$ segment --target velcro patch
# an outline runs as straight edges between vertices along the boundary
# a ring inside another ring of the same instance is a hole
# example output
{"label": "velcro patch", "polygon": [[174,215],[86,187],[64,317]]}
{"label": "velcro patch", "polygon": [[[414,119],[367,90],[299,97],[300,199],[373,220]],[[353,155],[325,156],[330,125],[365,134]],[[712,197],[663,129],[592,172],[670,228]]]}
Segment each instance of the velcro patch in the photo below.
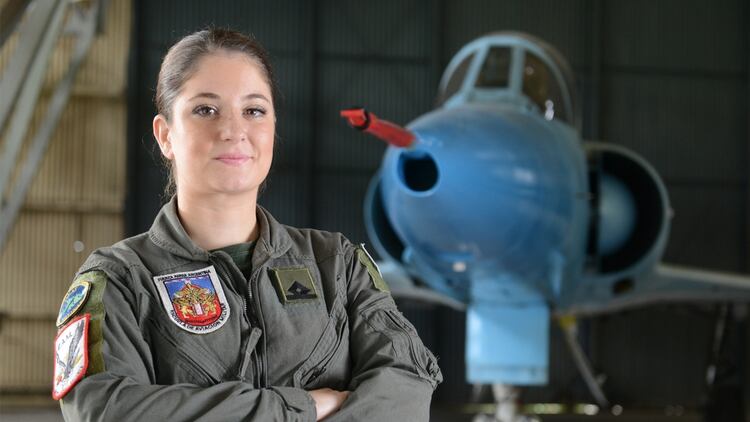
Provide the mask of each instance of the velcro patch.
{"label": "velcro patch", "polygon": [[162,304],[171,321],[188,332],[199,334],[206,334],[217,330],[227,322],[230,314],[230,309],[219,278],[214,266],[209,267],[194,271],[170,274],[153,277],[154,282],[159,292]]}
{"label": "velcro patch", "polygon": [[291,303],[310,301],[318,298],[316,288],[311,275],[309,269],[305,267],[296,267],[292,268],[275,268],[271,270],[274,276],[277,292],[281,301],[286,304]]}
{"label": "velcro patch", "polygon": [[369,275],[376,289],[382,292],[391,292],[387,284],[384,280],[380,271],[377,265],[363,245],[361,243],[357,248],[357,255],[360,263],[366,267]]}
{"label": "velcro patch", "polygon": [[90,314],[85,314],[74,319],[70,323],[60,330],[55,340],[54,347],[55,360],[54,365],[54,373],[52,397],[56,400],[63,398],[84,375],[88,366],[88,337]]}
{"label": "velcro patch", "polygon": [[77,278],[71,285],[63,299],[56,322],[58,328],[65,324],[68,320],[80,310],[88,298],[89,293],[91,289],[91,284],[88,282]]}

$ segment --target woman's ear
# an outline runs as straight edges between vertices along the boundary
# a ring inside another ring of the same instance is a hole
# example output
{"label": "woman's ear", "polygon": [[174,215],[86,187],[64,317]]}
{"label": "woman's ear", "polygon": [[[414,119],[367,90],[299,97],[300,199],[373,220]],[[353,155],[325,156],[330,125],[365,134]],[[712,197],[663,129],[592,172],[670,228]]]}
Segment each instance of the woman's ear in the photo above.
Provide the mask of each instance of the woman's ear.
{"label": "woman's ear", "polygon": [[166,118],[161,114],[157,114],[154,118],[152,123],[154,136],[164,157],[171,161],[174,157],[174,154],[172,148],[171,139],[169,135],[170,129]]}

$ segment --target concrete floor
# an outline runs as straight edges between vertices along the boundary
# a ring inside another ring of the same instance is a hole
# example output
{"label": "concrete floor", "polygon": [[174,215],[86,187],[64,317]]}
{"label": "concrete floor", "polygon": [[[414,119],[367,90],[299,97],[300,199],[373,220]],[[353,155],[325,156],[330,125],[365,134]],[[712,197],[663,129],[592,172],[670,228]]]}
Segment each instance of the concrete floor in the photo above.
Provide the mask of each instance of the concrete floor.
{"label": "concrete floor", "polygon": [[55,407],[56,408],[26,408],[4,409],[0,410],[0,420],[3,422],[62,422],[64,421],[59,408]]}
{"label": "concrete floor", "polygon": [[[588,416],[580,415],[548,415],[537,418],[541,422],[578,422],[583,421],[594,422],[699,422],[703,419],[694,414],[687,414],[680,416],[668,416],[651,413],[632,413],[634,414],[617,416],[607,415]],[[0,408],[0,421],[5,422],[64,422],[58,407],[39,407],[33,408],[12,406]],[[458,412],[454,409],[443,408],[439,406],[432,409],[431,422],[472,422],[473,415]]]}
{"label": "concrete floor", "polygon": [[[0,422],[63,422],[58,403],[48,395],[30,395],[0,396]],[[681,416],[667,416],[664,409],[651,409],[647,411],[632,409],[625,409],[619,417],[606,413],[591,416],[576,414],[550,415],[541,415],[534,418],[529,418],[529,422],[533,421],[544,422],[647,422],[703,422],[703,417],[693,410],[681,411]],[[442,403],[433,401],[430,421],[435,422],[473,422],[474,417],[472,413],[481,412],[494,412],[494,406],[485,404],[477,404],[471,405],[451,403]]]}

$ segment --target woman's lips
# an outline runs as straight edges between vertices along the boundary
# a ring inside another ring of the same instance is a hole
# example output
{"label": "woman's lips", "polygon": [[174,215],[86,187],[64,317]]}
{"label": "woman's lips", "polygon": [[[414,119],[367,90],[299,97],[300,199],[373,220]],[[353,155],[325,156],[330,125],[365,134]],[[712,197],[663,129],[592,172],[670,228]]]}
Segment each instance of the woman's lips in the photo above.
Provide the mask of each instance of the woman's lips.
{"label": "woman's lips", "polygon": [[215,158],[217,160],[225,164],[234,166],[238,166],[243,164],[251,158],[247,155],[235,154],[228,154],[226,155],[221,155]]}

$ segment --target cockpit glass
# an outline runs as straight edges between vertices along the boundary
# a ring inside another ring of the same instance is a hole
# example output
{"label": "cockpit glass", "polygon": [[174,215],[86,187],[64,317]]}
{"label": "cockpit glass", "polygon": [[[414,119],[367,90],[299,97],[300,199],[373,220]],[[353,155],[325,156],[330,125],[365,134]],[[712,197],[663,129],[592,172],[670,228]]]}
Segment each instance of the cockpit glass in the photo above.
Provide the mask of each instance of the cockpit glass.
{"label": "cockpit glass", "polygon": [[437,101],[437,105],[439,106],[452,96],[461,88],[467,72],[476,53],[472,53],[462,60],[453,72],[445,88],[440,94]]}
{"label": "cockpit glass", "polygon": [[526,52],[525,57],[523,73],[523,92],[532,102],[538,106],[544,117],[548,120],[558,119],[570,123],[569,118],[565,110],[561,88],[553,73],[545,62],[532,53]]}
{"label": "cockpit glass", "polygon": [[510,69],[511,51],[510,47],[492,47],[488,52],[477,79],[475,86],[481,88],[503,88],[508,86]]}

